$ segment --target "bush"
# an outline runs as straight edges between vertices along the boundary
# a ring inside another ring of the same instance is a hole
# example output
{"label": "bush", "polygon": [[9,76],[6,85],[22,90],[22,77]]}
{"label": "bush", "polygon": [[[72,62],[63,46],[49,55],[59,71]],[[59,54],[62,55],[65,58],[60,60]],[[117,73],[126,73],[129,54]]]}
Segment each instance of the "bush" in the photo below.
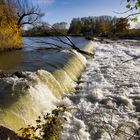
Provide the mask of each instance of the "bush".
{"label": "bush", "polygon": [[53,110],[52,111],[51,113],[47,113],[46,115],[41,116],[40,115],[36,121],[37,125],[35,127],[31,125],[29,125],[25,128],[21,128],[20,130],[21,134],[22,137],[28,140],[58,140],[59,136],[59,133],[62,129],[63,131],[63,123],[67,121],[67,119],[61,115],[63,114],[63,113],[68,110],[63,104],[62,106],[60,106]]}
{"label": "bush", "polygon": [[20,34],[20,30],[17,26],[16,24],[16,20],[14,16],[10,11],[10,9],[8,12],[6,5],[2,4],[0,6],[0,51],[6,50],[10,50],[14,48],[21,48],[22,40],[21,42]]}

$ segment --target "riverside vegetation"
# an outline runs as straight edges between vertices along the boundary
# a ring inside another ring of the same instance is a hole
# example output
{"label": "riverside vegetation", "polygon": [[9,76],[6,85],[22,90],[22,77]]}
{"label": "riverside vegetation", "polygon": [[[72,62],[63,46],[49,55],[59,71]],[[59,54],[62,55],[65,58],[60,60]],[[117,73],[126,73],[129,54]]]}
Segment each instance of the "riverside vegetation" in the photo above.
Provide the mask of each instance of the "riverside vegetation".
{"label": "riverside vegetation", "polygon": [[63,125],[67,120],[64,116],[63,118],[63,113],[67,111],[68,111],[68,107],[67,109],[64,105],[60,105],[62,106],[59,106],[50,113],[46,113],[48,114],[41,116],[40,115],[36,121],[37,125],[35,126],[29,125],[25,128],[22,128],[20,129],[21,133],[21,137],[26,139],[35,140],[58,140],[59,138],[59,132],[63,130]]}
{"label": "riverside vegetation", "polygon": [[13,13],[14,13],[13,9],[9,9],[8,7],[9,6],[5,4],[0,1],[0,51],[6,50],[17,49],[21,48],[21,44],[22,42],[20,37],[21,33],[20,35],[20,29],[17,27],[16,22],[16,17],[14,17]]}

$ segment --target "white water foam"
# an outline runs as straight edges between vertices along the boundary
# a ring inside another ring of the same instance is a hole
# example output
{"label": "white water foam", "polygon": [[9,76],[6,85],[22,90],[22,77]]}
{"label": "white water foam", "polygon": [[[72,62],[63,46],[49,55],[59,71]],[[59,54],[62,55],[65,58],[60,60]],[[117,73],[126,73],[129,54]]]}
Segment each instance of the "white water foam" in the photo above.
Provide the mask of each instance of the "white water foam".
{"label": "white water foam", "polygon": [[130,138],[130,136],[134,134],[135,130],[139,127],[140,107],[140,60],[138,59],[126,62],[125,61],[131,59],[135,56],[140,56],[140,47],[130,46],[127,43],[127,47],[121,44],[112,43],[108,44],[103,44],[99,43],[96,47],[95,53],[95,57],[88,62],[86,70],[81,76],[80,83],[77,87],[77,91],[75,95],[64,98],[64,105],[65,101],[69,102],[71,108],[73,108],[70,113],[66,113],[66,117],[68,118],[68,123],[64,125],[64,131],[61,133],[60,138],[62,140],[103,140],[113,139],[118,140],[122,139],[125,140]]}

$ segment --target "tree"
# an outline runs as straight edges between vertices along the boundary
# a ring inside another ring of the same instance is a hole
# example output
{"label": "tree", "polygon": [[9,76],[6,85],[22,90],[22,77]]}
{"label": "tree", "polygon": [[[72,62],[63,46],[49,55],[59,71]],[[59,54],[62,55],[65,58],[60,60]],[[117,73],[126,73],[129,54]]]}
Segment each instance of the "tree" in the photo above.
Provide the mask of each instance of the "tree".
{"label": "tree", "polygon": [[15,48],[15,49],[20,48],[21,48],[21,44],[22,42],[20,38],[20,31],[18,27],[17,26],[17,18],[15,16],[15,10],[12,3],[10,2],[12,1],[4,0],[0,0],[0,51],[7,50]]}
{"label": "tree", "polygon": [[0,0],[0,50],[10,49],[15,48],[21,48],[21,46],[22,42],[20,37],[21,33],[21,26],[22,28],[25,24],[29,24],[31,25],[36,23],[43,14],[40,12],[39,8],[34,6],[31,2],[32,1],[26,0]]}
{"label": "tree", "polygon": [[32,3],[32,1],[26,0],[27,1],[23,0],[0,0],[0,4],[4,6],[2,7],[5,7],[5,14],[9,19],[13,19],[16,20],[16,23],[18,27],[19,28],[25,25],[26,24],[30,24],[32,25],[36,23],[44,14],[42,13],[41,12],[39,8],[37,7],[39,6],[34,6]]}
{"label": "tree", "polygon": [[79,18],[76,18],[72,19],[69,30],[68,31],[69,35],[70,34],[80,35],[81,33],[81,22]]}
{"label": "tree", "polygon": [[[115,12],[115,13],[120,14],[124,15],[122,14],[126,14],[128,15],[124,18],[130,18],[132,21],[137,22],[138,20],[137,15],[140,15],[140,0],[125,0],[126,4],[126,9],[128,9],[123,12]],[[121,4],[123,1],[124,0],[121,0]]]}
{"label": "tree", "polygon": [[130,24],[128,23],[128,19],[126,18],[118,18],[116,21],[115,25],[113,26],[115,26],[114,29],[116,33],[121,33],[127,31],[128,27],[129,29]]}
{"label": "tree", "polygon": [[[112,30],[114,34],[116,31],[117,33],[116,28],[116,23],[119,19],[114,17],[108,16],[100,16],[98,17],[88,17],[78,18],[74,18],[71,23],[70,26],[68,33],[70,34],[74,34],[79,35],[79,34],[86,35],[107,35],[112,34]],[[124,29],[126,29],[125,24],[123,24]],[[127,22],[126,20],[126,24],[127,26]],[[122,30],[122,28],[119,29]]]}
{"label": "tree", "polygon": [[[133,12],[126,17],[136,16],[134,15],[139,15],[140,13],[139,11],[140,7],[140,0],[127,0],[127,3],[126,8],[129,10],[125,12],[128,12],[130,11]],[[136,17],[135,19],[134,17],[134,21],[137,21]]]}
{"label": "tree", "polygon": [[[56,23],[52,25],[52,30],[51,28],[52,34],[61,35],[61,32],[63,34],[67,34],[67,23],[65,22],[58,22],[60,23]],[[57,29],[58,32],[56,32]]]}
{"label": "tree", "polygon": [[94,25],[94,22],[92,17],[84,17],[82,18],[81,19],[81,26],[82,24],[81,30],[82,34],[86,35],[93,34],[93,30],[92,29]]}
{"label": "tree", "polygon": [[32,3],[32,2],[28,0],[24,1],[26,0],[1,0],[0,3],[6,6],[6,12],[8,12],[8,16],[11,16],[11,18],[16,18],[17,22],[18,29],[19,27],[20,29],[23,25],[27,24],[31,24],[31,25],[38,21],[40,17],[44,16],[43,15],[37,6],[35,7]]}
{"label": "tree", "polygon": [[60,29],[66,29],[67,25],[67,23],[65,22],[59,22],[61,23],[56,23],[52,25],[52,28],[58,29],[62,30]]}
{"label": "tree", "polygon": [[15,12],[17,19],[17,25],[19,28],[25,25],[25,24],[29,24],[32,25],[36,23],[39,19],[39,18],[43,16],[45,14],[41,13],[41,12],[39,8],[34,6],[31,1],[25,0],[27,1],[23,0],[14,0],[16,10],[16,14]]}

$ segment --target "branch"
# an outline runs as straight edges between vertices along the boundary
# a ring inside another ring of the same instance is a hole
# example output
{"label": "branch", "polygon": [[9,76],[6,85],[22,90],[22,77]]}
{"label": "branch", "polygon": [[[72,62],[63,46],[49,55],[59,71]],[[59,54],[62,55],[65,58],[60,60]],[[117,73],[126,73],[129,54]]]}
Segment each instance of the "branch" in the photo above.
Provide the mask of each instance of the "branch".
{"label": "branch", "polygon": [[61,42],[68,45],[73,49],[82,54],[89,56],[94,56],[94,54],[92,53],[87,52],[80,49],[73,43],[69,37],[64,34],[60,32],[56,29],[54,28],[50,25],[52,29],[53,29],[57,32],[55,33],[58,33],[64,36],[70,43],[70,44],[66,42],[65,42],[59,38]]}
{"label": "branch", "polygon": [[40,43],[50,45],[57,47],[58,48],[62,48],[60,49],[64,48],[60,46],[53,43],[41,41],[37,41],[36,43]]}
{"label": "branch", "polygon": [[[137,7],[137,2],[132,6],[131,4],[131,6],[127,11],[121,12],[117,12],[113,11],[114,13],[119,14],[125,14],[129,12],[134,12],[125,17],[126,18],[128,18],[132,16],[139,15],[140,13],[140,12],[135,12],[132,10],[137,10],[138,8],[139,7],[140,9],[140,6],[138,6]],[[129,5],[131,2],[130,0]],[[135,0],[133,0],[133,1],[134,1]],[[137,0],[137,1],[138,1],[139,0]],[[122,4],[122,1],[121,2]],[[128,2],[127,1],[127,3],[128,3]]]}
{"label": "branch", "polygon": [[[59,37],[53,38],[50,37],[52,40],[59,41],[64,44],[70,46],[72,45],[64,41],[60,38]],[[56,38],[57,38],[57,39],[56,40]]]}
{"label": "branch", "polygon": [[114,13],[119,14],[125,14],[133,10],[135,8],[133,7],[128,10],[123,12],[119,12],[113,11]]}
{"label": "branch", "polygon": [[[24,18],[28,16],[34,15],[38,16],[36,18],[36,20],[44,14],[37,12],[31,11],[27,13],[23,13],[21,16],[18,12],[17,14],[19,18],[17,24],[19,28],[23,25],[26,24],[32,24],[28,22],[30,21],[23,23],[21,23]],[[31,22],[36,22],[34,21],[33,21]]]}
{"label": "branch", "polygon": [[133,13],[127,16],[126,18],[128,18],[132,16],[139,15],[140,13],[140,12],[136,12],[138,13]]}
{"label": "branch", "polygon": [[32,24],[35,23],[38,19],[38,17],[36,17],[33,21],[31,18],[31,21],[29,20],[26,22],[21,23],[18,27],[20,28],[22,26],[26,24],[34,25]]}
{"label": "branch", "polygon": [[140,56],[136,56],[131,59],[128,59],[128,60],[121,62],[124,63],[134,60],[139,59],[140,59]]}
{"label": "branch", "polygon": [[135,135],[139,133],[140,128],[138,128],[133,135],[133,136],[132,136],[128,139],[130,140],[134,137],[135,137]]}

